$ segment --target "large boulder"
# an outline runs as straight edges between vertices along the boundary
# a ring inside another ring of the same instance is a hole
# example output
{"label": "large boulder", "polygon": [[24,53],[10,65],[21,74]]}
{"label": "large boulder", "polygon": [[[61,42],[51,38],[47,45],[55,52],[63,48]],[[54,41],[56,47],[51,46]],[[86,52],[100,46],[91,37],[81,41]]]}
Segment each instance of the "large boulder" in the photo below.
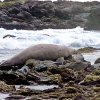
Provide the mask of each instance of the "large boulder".
{"label": "large boulder", "polygon": [[80,82],[80,84],[85,85],[99,85],[100,83],[100,69],[97,69],[95,70],[91,73],[88,75],[87,74],[83,81]]}
{"label": "large boulder", "polygon": [[84,62],[77,60],[77,61],[69,63],[66,64],[67,69],[68,68],[73,69],[77,71],[90,69],[92,68],[90,62]]}
{"label": "large boulder", "polygon": [[100,6],[99,8],[97,8],[91,11],[91,14],[88,16],[87,21],[85,25],[85,29],[88,30],[100,30],[100,12],[99,14],[100,10]]}
{"label": "large boulder", "polygon": [[8,92],[15,91],[15,90],[14,86],[7,85],[5,82],[1,81],[0,82],[0,92]]}
{"label": "large boulder", "polygon": [[95,64],[100,63],[100,58],[97,58],[95,62]]}

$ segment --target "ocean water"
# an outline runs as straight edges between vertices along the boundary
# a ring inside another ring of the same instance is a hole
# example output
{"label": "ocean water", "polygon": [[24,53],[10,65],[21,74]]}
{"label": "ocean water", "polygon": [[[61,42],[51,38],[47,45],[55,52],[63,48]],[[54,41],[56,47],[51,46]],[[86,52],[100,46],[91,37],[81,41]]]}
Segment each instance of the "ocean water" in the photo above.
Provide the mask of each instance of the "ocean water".
{"label": "ocean water", "polygon": [[[32,31],[33,30],[15,30],[17,29],[12,30],[8,30],[1,28],[0,29],[0,49],[5,49],[5,50],[9,49],[13,50],[20,49],[24,49],[32,45],[34,45],[42,43],[51,44],[64,45],[70,47],[75,48],[90,47],[100,48],[100,32],[98,31],[85,31],[83,28],[77,27],[73,29],[48,29]],[[2,38],[7,35],[13,35],[16,37],[10,37]]]}
{"label": "ocean water", "polygon": [[[30,30],[15,30],[17,29],[12,30],[8,30],[1,28],[0,29],[0,61],[5,60],[15,55],[24,49],[30,46],[43,43],[46,44],[51,44],[64,45],[72,48],[77,49],[85,47],[91,47],[100,48],[100,31],[87,31],[80,27],[77,27],[73,29],[51,29],[35,30],[36,31]],[[7,35],[13,35],[16,37],[9,37],[9,36],[5,38],[2,38]],[[90,62],[90,58],[85,55],[86,59],[87,59],[87,57]],[[95,58],[96,59],[98,56],[95,57]],[[92,54],[91,55],[92,57]]]}
{"label": "ocean water", "polygon": [[[100,48],[100,32],[98,31],[86,31],[82,28],[81,27],[77,27],[73,29],[51,29],[35,30],[36,31],[28,30],[15,30],[17,29],[12,30],[8,30],[1,28],[0,29],[0,61],[3,60],[5,60],[9,58],[10,57],[11,57],[17,53],[18,53],[24,49],[30,46],[43,43],[46,44],[52,44],[63,45],[76,49],[84,47],[91,47]],[[5,38],[2,38],[7,35],[13,35],[16,37],[9,37],[9,36]]]}

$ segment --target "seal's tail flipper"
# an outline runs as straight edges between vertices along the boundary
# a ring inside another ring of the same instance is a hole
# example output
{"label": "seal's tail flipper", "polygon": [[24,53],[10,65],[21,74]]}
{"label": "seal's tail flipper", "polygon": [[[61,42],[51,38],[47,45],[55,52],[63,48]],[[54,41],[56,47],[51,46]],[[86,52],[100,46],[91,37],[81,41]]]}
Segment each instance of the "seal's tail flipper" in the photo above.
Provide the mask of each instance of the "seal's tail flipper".
{"label": "seal's tail flipper", "polygon": [[10,65],[8,61],[2,61],[0,64],[0,70],[7,70],[11,69],[12,66]]}

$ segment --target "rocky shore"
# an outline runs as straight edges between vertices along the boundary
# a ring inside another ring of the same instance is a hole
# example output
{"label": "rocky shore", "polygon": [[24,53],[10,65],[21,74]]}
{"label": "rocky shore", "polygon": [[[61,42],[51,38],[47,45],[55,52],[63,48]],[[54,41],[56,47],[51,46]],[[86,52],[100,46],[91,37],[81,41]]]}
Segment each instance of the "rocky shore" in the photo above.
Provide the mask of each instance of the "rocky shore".
{"label": "rocky shore", "polygon": [[54,1],[56,2],[48,1],[44,1],[26,0],[5,0],[5,2],[0,2],[0,27],[2,27],[8,29],[19,29],[32,30],[49,29],[47,28],[59,29],[74,28],[78,26],[80,26],[87,30],[100,30],[100,25],[99,20],[100,22],[99,16],[100,6],[100,2],[95,1],[93,2],[81,2],[63,1]]}
{"label": "rocky shore", "polygon": [[[13,66],[11,70],[3,69],[5,70],[0,70],[0,92],[3,93],[7,93],[10,95],[4,100],[99,100],[100,98],[100,58],[99,58],[96,60],[94,65],[91,65],[91,63],[85,60],[81,53],[74,54],[66,58],[62,57],[58,58],[56,61],[46,60],[43,61],[39,60],[31,59],[27,60],[25,65],[19,69],[18,68],[17,66]],[[40,90],[42,89],[35,90],[37,89],[31,88],[39,85],[54,85],[54,87],[46,89]],[[20,85],[17,87],[16,89],[16,85]]]}

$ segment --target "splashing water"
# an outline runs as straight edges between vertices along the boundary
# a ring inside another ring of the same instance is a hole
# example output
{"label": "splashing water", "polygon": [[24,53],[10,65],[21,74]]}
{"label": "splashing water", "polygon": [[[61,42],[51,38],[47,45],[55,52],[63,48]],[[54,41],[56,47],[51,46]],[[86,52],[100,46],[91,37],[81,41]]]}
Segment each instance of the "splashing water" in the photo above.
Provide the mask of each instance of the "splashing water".
{"label": "splashing water", "polygon": [[[73,29],[48,29],[32,31],[33,30],[15,30],[17,29],[11,30],[6,30],[2,28],[0,28],[0,49],[23,49],[29,47],[29,46],[42,43],[51,44],[63,45],[75,48],[88,47],[88,46],[91,47],[100,48],[100,32],[96,31],[85,31],[83,28],[77,27]],[[13,35],[16,37],[10,37],[2,38],[7,35]]]}

